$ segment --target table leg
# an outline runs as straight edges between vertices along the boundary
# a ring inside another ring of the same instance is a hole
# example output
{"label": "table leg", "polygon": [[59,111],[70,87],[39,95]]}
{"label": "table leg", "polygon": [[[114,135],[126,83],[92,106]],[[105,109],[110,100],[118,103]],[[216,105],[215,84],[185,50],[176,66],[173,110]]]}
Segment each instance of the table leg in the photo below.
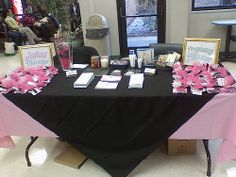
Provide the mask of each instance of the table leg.
{"label": "table leg", "polygon": [[27,146],[25,150],[25,156],[28,168],[29,167],[31,166],[31,163],[29,157],[29,152],[30,148],[38,138],[39,137],[35,137],[31,136],[31,138],[30,136],[31,140],[29,144]]}
{"label": "table leg", "polygon": [[88,157],[78,166],[79,170],[85,163],[88,159]]}
{"label": "table leg", "polygon": [[211,155],[209,149],[209,140],[205,139],[204,138],[203,142],[205,149],[207,157],[207,176],[210,177],[211,175]]}
{"label": "table leg", "polygon": [[227,27],[226,39],[225,50],[225,59],[226,59],[230,58],[229,54],[230,46],[230,39],[231,41],[230,37],[231,39],[232,26],[230,25],[228,26]]}

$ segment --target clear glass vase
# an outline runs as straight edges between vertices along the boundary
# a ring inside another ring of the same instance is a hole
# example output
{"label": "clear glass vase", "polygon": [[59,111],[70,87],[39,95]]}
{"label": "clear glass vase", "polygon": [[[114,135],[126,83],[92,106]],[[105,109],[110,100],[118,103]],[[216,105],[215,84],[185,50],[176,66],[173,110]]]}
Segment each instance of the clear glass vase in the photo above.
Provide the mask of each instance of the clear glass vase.
{"label": "clear glass vase", "polygon": [[73,61],[73,53],[72,38],[70,34],[64,33],[66,34],[59,34],[55,35],[55,39],[54,43],[55,43],[56,50],[61,66],[63,70],[63,71],[67,71],[72,69]]}

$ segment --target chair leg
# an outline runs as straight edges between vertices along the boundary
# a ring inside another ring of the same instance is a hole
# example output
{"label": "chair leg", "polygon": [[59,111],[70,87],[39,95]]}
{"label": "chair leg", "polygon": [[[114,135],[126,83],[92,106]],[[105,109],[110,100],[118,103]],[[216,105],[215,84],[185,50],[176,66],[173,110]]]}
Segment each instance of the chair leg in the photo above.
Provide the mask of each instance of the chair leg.
{"label": "chair leg", "polygon": [[203,142],[205,149],[207,157],[207,176],[210,177],[211,175],[211,156],[209,148],[209,140],[205,139],[204,138]]}
{"label": "chair leg", "polygon": [[38,138],[39,137],[32,137],[31,135],[30,139],[31,137],[31,140],[29,144],[27,146],[25,150],[25,156],[28,168],[29,167],[31,166],[31,163],[29,157],[29,152],[30,148]]}

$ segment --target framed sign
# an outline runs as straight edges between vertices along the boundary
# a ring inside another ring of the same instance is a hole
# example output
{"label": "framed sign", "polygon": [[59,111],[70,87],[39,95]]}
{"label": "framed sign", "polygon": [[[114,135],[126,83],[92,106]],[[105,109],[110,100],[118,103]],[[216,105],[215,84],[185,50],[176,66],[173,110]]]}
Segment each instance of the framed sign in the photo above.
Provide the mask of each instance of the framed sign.
{"label": "framed sign", "polygon": [[31,67],[43,65],[44,66],[52,66],[53,64],[53,51],[51,42],[46,44],[32,45],[18,47],[20,48],[20,53],[21,65],[25,67]]}
{"label": "framed sign", "polygon": [[184,41],[183,52],[182,57],[183,55],[183,64],[188,65],[192,65],[192,64],[197,62],[201,63],[216,64],[218,63],[219,53],[221,39],[215,38],[185,38]]}

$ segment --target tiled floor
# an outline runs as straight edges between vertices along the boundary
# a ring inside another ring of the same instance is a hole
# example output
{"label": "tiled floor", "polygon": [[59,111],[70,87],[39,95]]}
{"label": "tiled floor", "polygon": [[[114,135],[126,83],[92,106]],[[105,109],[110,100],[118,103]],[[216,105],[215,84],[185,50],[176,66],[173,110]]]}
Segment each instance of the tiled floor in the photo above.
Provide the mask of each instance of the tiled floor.
{"label": "tiled floor", "polygon": [[[65,144],[54,138],[41,138],[31,147],[30,156],[33,166],[27,168],[24,157],[24,150],[30,138],[17,137],[13,137],[13,139],[16,144],[16,148],[10,149],[0,149],[0,176],[3,177],[109,177],[110,175],[99,166],[95,164],[92,160],[88,160],[81,169],[75,169],[55,163],[54,158],[65,148]],[[198,141],[197,146],[197,151],[195,155],[180,155],[168,156],[163,147],[155,151],[136,168],[128,177],[206,177],[206,160],[203,146],[201,141]],[[226,170],[232,167],[236,167],[236,162],[231,161],[220,165],[213,165],[213,172],[212,177],[227,177]],[[214,157],[215,153],[219,146],[220,141],[211,141],[210,147]]]}
{"label": "tiled floor", "polygon": [[[109,177],[110,175],[99,166],[95,164],[92,160],[88,160],[81,169],[75,169],[55,163],[54,158],[65,148],[65,144],[54,138],[40,138],[32,147],[30,153],[30,157],[33,164],[32,167],[27,167],[25,162],[24,153],[25,148],[29,142],[29,138],[25,137],[13,137],[16,147],[12,149],[0,149],[0,177]],[[168,156],[163,148],[158,149],[145,159],[128,177],[206,177],[206,161],[205,152],[201,141],[198,141],[197,146],[197,151],[195,155],[184,155]],[[1,69],[0,72],[5,74],[9,72],[9,69],[14,69],[19,64],[19,60],[16,60],[16,57],[5,57],[0,54],[0,65]],[[232,167],[236,167],[236,162],[230,161],[223,164],[213,164],[212,177],[227,177],[226,170]],[[214,158],[221,141],[210,141],[210,148]],[[224,63],[224,64],[236,78],[236,63]]]}

